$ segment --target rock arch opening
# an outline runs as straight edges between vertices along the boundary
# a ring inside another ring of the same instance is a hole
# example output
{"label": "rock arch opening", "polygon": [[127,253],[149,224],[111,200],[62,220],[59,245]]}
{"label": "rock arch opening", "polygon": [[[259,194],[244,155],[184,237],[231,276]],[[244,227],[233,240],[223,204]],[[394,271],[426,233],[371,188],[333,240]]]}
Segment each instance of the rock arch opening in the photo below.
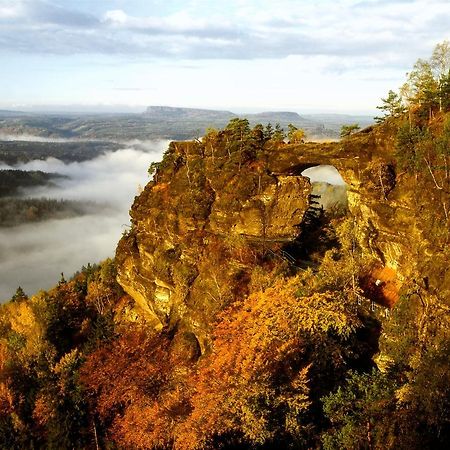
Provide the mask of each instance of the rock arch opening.
{"label": "rock arch opening", "polygon": [[338,245],[338,240],[334,230],[333,219],[345,216],[348,210],[347,185],[339,172],[334,166],[317,164],[313,165],[304,164],[297,173],[310,179],[311,184],[310,205],[304,216],[299,228],[300,232],[296,240],[284,246],[283,251],[296,261],[297,266],[305,267],[318,265],[327,250]]}
{"label": "rock arch opening", "polygon": [[334,166],[328,165],[318,165],[302,170],[301,175],[310,179],[312,190],[311,195],[315,206],[323,209],[328,215],[335,216],[341,216],[347,213],[348,208],[347,185],[339,172]]}

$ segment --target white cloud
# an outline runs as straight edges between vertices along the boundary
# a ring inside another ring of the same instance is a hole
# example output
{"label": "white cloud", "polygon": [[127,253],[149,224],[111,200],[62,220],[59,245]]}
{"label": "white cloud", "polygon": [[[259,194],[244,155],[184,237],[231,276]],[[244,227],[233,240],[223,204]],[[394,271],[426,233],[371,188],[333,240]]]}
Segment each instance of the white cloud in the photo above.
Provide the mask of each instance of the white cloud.
{"label": "white cloud", "polygon": [[21,12],[21,10],[20,5],[6,5],[8,4],[2,5],[0,2],[0,20],[5,19],[10,19],[15,18],[20,16]]}
{"label": "white cloud", "polygon": [[436,44],[450,37],[450,1],[442,0],[334,0],[301,1],[287,0],[229,0],[225,3],[208,0],[151,0],[147,2],[114,0],[106,2],[55,0],[51,3],[40,0],[22,1],[22,16],[3,20],[0,29],[0,54],[5,60],[0,96],[5,105],[16,103],[110,103],[113,98],[117,102],[142,105],[157,104],[226,108],[245,107],[295,108],[310,107],[366,111],[374,106],[388,90],[399,86],[417,58],[428,57]]}
{"label": "white cloud", "polygon": [[131,14],[123,9],[110,9],[97,18],[90,14],[41,1],[28,1],[21,4],[26,6],[25,21],[12,21],[0,36],[4,50],[61,54],[70,53],[130,54],[163,57],[175,56],[190,59],[228,59],[283,58],[289,55],[339,55],[346,58],[373,55],[380,57],[389,49],[399,55],[417,53],[449,35],[448,24],[450,20],[450,2],[441,0],[387,1],[367,1],[363,2],[326,0],[317,2],[303,2],[289,1],[256,3],[230,1],[227,10],[209,7],[209,2],[190,3],[187,7],[181,3],[177,11],[165,15]]}

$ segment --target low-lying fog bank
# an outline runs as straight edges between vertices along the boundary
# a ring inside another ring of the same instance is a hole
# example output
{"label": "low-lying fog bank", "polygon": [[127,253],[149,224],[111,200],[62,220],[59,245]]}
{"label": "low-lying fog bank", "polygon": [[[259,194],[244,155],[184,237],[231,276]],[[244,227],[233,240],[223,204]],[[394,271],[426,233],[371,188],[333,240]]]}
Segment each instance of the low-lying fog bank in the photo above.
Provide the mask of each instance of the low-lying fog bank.
{"label": "low-lying fog bank", "polygon": [[66,164],[59,160],[52,158],[43,161],[37,160],[11,167],[1,163],[2,168],[11,168],[25,170],[40,170],[46,172],[57,172],[70,178],[58,180],[56,187],[42,187],[22,191],[26,197],[42,197],[94,202],[98,203],[98,211],[79,217],[57,220],[53,220],[10,228],[0,228],[0,300],[4,301],[12,296],[19,285],[30,295],[41,289],[46,289],[56,284],[62,271],[67,278],[88,263],[94,263],[113,255],[118,240],[129,222],[128,212],[135,196],[141,187],[145,186],[149,179],[147,170],[151,162],[160,160],[170,141],[134,141],[122,150],[107,153],[91,160]]}

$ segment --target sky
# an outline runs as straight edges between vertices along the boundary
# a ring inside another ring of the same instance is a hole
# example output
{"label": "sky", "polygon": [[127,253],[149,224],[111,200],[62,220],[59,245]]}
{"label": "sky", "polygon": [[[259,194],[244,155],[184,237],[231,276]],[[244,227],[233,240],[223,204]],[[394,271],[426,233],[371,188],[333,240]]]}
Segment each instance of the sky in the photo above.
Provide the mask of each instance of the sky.
{"label": "sky", "polygon": [[86,108],[98,105],[125,111],[125,105],[139,111],[150,105],[161,105],[226,109],[234,111],[290,110],[300,112],[334,112],[371,114],[389,89],[396,89],[404,82],[405,75],[419,57],[429,58],[436,44],[450,38],[450,0],[225,0],[0,0],[0,108],[28,109],[33,105],[81,105]]}

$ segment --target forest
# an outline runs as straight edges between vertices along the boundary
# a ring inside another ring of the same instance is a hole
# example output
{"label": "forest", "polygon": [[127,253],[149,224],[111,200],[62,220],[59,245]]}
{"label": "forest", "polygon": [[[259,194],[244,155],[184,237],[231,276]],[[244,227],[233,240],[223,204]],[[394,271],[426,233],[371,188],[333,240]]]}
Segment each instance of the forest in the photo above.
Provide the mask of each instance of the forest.
{"label": "forest", "polygon": [[85,214],[96,209],[96,205],[85,202],[69,200],[61,200],[46,198],[24,198],[22,195],[22,189],[28,189],[41,186],[54,186],[59,180],[68,178],[66,176],[55,173],[48,173],[40,171],[27,171],[15,169],[5,169],[0,171],[0,227],[11,227],[26,223],[30,223],[52,219],[59,219],[78,216]]}
{"label": "forest", "polygon": [[[131,228],[124,233],[114,259],[84,267],[70,279],[63,276],[53,289],[28,296],[20,287],[8,303],[0,307],[0,448],[97,449],[367,449],[445,449],[450,441],[450,315],[450,225],[450,44],[440,43],[429,60],[419,60],[399,93],[391,91],[382,102],[379,124],[350,133],[334,144],[305,143],[302,129],[250,125],[246,119],[233,118],[224,129],[210,129],[201,140],[171,144],[162,161],[148,168],[154,178],[133,203]],[[331,215],[317,209],[312,197],[298,227],[298,235],[291,241],[271,239],[270,221],[255,219],[274,183],[285,183],[309,153],[322,149],[312,165],[330,154],[346,168],[358,158],[364,183],[352,185],[350,195],[366,202],[359,210],[354,202],[345,214]],[[127,263],[139,261],[154,271],[153,303],[145,304],[137,285],[151,282],[140,273],[134,286],[123,282],[142,268]],[[246,233],[222,233],[227,226],[234,231],[239,225]],[[234,219],[243,210],[251,220]],[[172,287],[176,301],[168,306]],[[256,238],[247,230],[263,230]],[[200,261],[196,266],[185,261],[191,258]]]}
{"label": "forest", "polygon": [[7,198],[0,198],[0,227],[11,227],[23,224],[30,223],[52,219],[61,219],[78,216],[94,212],[98,209],[98,205],[94,203],[62,199],[38,198],[20,198],[11,197]]}
{"label": "forest", "polygon": [[59,179],[66,178],[65,176],[54,173],[48,173],[40,171],[27,171],[15,169],[2,169],[0,172],[0,197],[10,196],[18,194],[21,188],[28,188],[32,187],[54,185],[53,181],[57,181]]}
{"label": "forest", "polygon": [[75,141],[59,142],[50,140],[46,142],[35,141],[7,140],[0,140],[0,160],[9,165],[14,165],[40,159],[43,160],[52,157],[60,160],[64,162],[85,161],[96,157],[107,151],[113,151],[120,148],[119,144],[107,141]]}

